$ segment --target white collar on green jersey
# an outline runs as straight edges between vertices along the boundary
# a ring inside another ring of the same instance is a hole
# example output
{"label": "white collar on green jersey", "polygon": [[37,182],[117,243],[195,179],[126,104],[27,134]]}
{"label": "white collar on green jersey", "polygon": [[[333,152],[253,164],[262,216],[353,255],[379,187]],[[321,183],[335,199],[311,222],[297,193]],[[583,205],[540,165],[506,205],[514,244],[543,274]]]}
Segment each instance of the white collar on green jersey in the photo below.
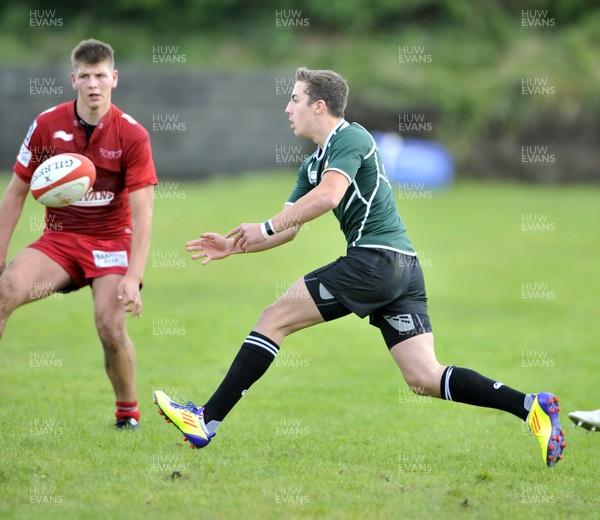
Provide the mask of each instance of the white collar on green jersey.
{"label": "white collar on green jersey", "polygon": [[317,150],[316,159],[319,160],[323,159],[324,152],[327,148],[329,144],[330,139],[340,130],[346,128],[350,124],[343,118],[338,125],[332,130],[328,136],[322,149],[318,146]]}

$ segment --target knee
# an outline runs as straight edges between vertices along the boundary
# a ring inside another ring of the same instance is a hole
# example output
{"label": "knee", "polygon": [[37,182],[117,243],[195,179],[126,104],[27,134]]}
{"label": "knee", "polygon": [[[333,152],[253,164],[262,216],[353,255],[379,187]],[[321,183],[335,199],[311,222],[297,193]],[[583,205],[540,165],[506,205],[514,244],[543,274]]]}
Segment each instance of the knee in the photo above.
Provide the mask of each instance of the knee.
{"label": "knee", "polygon": [[127,335],[124,327],[117,324],[110,320],[100,318],[96,318],[96,326],[98,335],[106,353],[109,354],[113,353],[122,348],[126,341]]}
{"label": "knee", "polygon": [[277,309],[276,308],[276,303],[273,303],[264,308],[260,315],[258,319],[258,323],[265,325],[266,324],[271,324],[276,322]]}
{"label": "knee", "polygon": [[278,306],[276,302],[263,309],[255,326],[255,330],[265,335],[277,343],[280,344],[287,335],[291,333],[291,332],[286,326],[285,316],[283,315],[279,306]]}
{"label": "knee", "polygon": [[0,276],[0,318],[7,318],[15,308],[18,307],[18,303],[15,297],[17,290],[16,288],[8,276],[2,275],[4,276]]}
{"label": "knee", "polygon": [[413,392],[418,395],[437,397],[441,396],[440,391],[441,376],[443,372],[443,366],[438,368],[417,373],[405,374],[405,380]]}

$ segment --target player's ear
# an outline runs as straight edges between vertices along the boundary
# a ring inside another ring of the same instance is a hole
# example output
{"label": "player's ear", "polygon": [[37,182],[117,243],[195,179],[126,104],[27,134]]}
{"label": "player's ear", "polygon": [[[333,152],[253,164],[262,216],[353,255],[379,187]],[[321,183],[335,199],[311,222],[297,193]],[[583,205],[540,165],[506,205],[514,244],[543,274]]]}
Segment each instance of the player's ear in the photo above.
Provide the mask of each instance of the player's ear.
{"label": "player's ear", "polygon": [[76,89],[76,77],[75,72],[71,72],[70,74],[71,78],[71,81],[72,87],[75,91]]}
{"label": "player's ear", "polygon": [[113,88],[117,87],[118,81],[118,70],[114,69],[116,70],[113,70],[113,82],[112,86]]}
{"label": "player's ear", "polygon": [[321,114],[327,111],[327,106],[324,100],[317,100],[315,103],[315,111],[317,114]]}

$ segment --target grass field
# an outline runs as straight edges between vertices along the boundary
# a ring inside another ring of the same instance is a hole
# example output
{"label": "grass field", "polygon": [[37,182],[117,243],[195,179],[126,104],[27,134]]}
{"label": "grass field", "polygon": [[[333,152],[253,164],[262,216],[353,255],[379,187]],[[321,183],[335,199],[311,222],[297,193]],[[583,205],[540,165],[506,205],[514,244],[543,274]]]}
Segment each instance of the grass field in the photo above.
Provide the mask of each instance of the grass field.
{"label": "grass field", "polygon": [[[418,397],[409,392],[375,328],[353,316],[288,337],[274,365],[232,412],[207,450],[188,449],[175,428],[162,421],[151,402],[154,388],[201,405],[218,384],[261,310],[306,272],[343,254],[345,244],[332,215],[306,225],[293,244],[259,255],[238,256],[203,267],[189,259],[182,245],[203,231],[228,231],[240,222],[261,221],[279,211],[295,179],[294,172],[217,178],[202,184],[163,182],[157,190],[153,244],[145,278],[143,318],[130,321],[129,331],[136,345],[142,429],[139,433],[112,432],[114,401],[92,322],[90,290],[49,298],[14,312],[2,340],[0,431],[0,517],[17,519],[124,518],[157,519],[171,517],[226,519],[322,518],[326,519],[469,518],[586,518],[598,511],[598,454],[600,435],[570,429],[566,411],[600,408],[598,290],[600,286],[598,224],[599,190],[591,187],[546,187],[488,184],[459,184],[445,191],[397,192],[400,210],[424,267],[438,357],[444,363],[470,367],[528,393],[547,389],[560,395],[568,446],[564,461],[552,469],[545,468],[536,442],[517,419],[502,412]],[[10,249],[10,256],[40,234],[42,208],[29,199]]]}

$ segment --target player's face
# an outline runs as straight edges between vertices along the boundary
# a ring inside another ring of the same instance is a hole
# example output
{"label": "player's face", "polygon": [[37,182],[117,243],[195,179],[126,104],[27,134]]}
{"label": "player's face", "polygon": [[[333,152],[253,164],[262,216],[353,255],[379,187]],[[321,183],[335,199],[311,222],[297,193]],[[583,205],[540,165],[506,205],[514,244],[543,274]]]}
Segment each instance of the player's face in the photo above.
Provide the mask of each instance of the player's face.
{"label": "player's face", "polygon": [[72,84],[74,89],[78,92],[78,102],[91,111],[102,111],[107,110],[111,102],[111,91],[117,85],[118,75],[109,62],[104,61],[93,65],[87,64],[79,64],[75,72],[71,73]]}
{"label": "player's face", "polygon": [[309,96],[305,93],[306,87],[306,82],[296,82],[289,102],[286,107],[285,112],[288,116],[291,125],[290,126],[296,136],[311,138],[314,131],[316,122],[315,117],[314,103],[310,105]]}

